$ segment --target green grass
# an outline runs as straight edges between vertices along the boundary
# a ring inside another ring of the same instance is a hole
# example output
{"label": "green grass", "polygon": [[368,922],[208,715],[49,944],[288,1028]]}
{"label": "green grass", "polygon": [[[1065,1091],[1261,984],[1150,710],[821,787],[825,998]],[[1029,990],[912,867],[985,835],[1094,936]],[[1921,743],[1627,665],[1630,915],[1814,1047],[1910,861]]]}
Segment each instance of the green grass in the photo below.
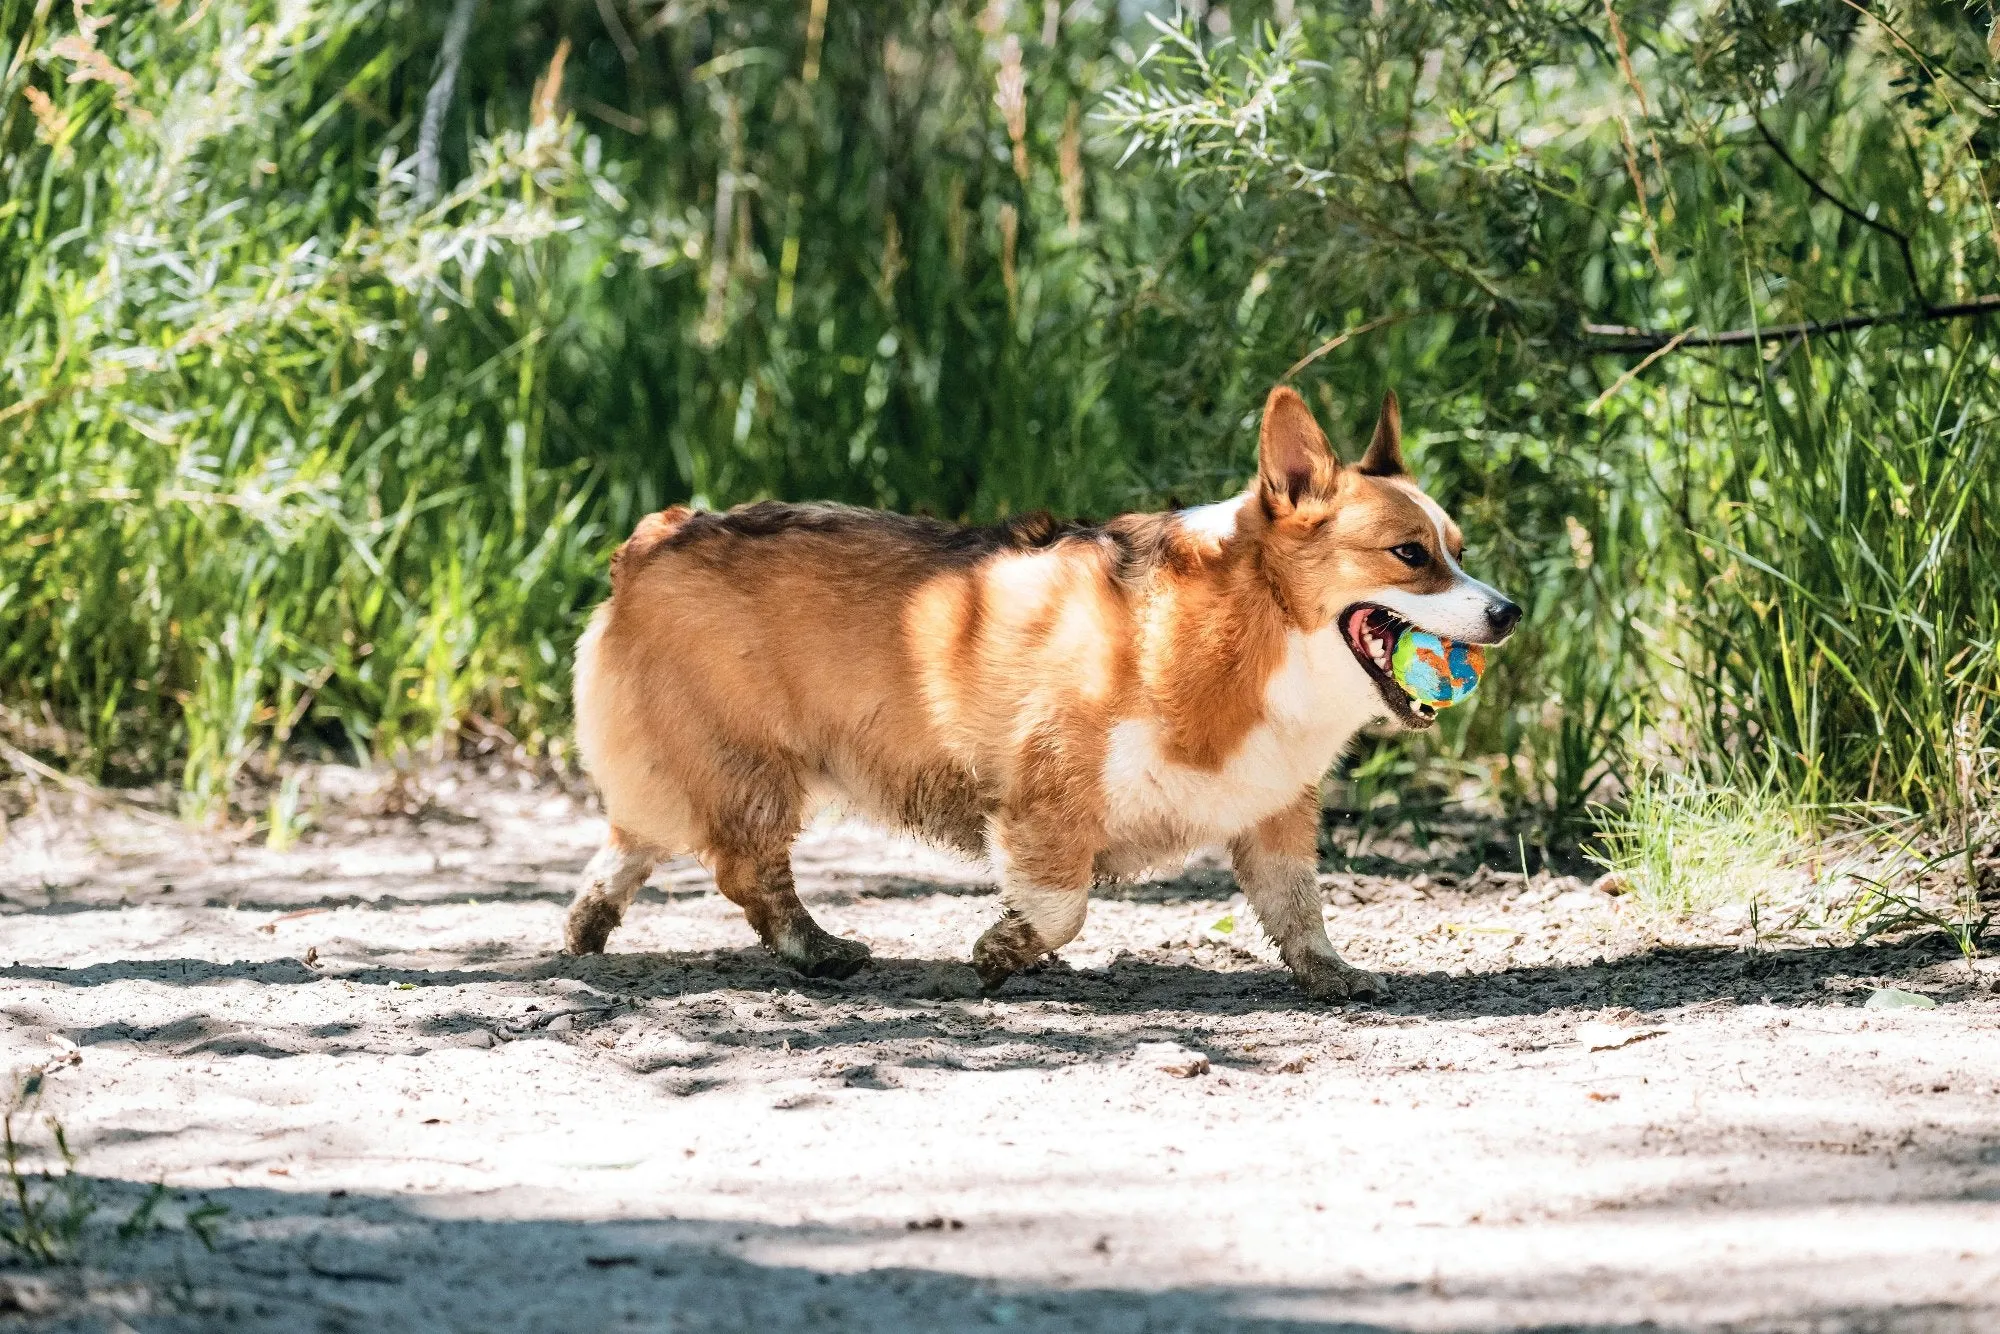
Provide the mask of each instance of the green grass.
{"label": "green grass", "polygon": [[[585,514],[589,477],[544,458],[547,323],[534,317],[549,284],[534,280],[585,187],[573,130],[546,117],[479,142],[467,177],[435,204],[410,199],[405,170],[385,161],[322,171],[342,149],[333,126],[382,79],[375,6],[207,7],[186,17],[128,12],[96,38],[113,58],[150,76],[135,84],[59,80],[58,20],[45,4],[29,17],[18,48],[43,54],[9,79],[4,234],[8,398],[0,470],[0,676],[11,699],[48,708],[77,740],[76,766],[178,770],[193,817],[221,814],[240,769],[308,724],[342,733],[365,756],[433,736],[473,710],[501,712],[529,730],[562,713],[560,674],[576,605],[596,580],[602,533]],[[23,116],[23,90],[46,79],[55,89],[39,122]]]}
{"label": "green grass", "polygon": [[[46,1082],[44,1070],[12,1074],[7,1104],[0,1114],[0,1257],[35,1267],[82,1264],[95,1244],[128,1245],[168,1226],[160,1213],[169,1193],[163,1182],[157,1183],[104,1235],[93,1236],[92,1227],[105,1208],[93,1179],[77,1171],[77,1158],[61,1120],[40,1109]],[[217,1227],[228,1207],[206,1202],[182,1212],[177,1224],[213,1251]]]}
{"label": "green grass", "polygon": [[[1497,793],[1572,837],[1598,802],[1613,841],[1670,903],[1693,904],[1735,874],[1718,862],[1688,880],[1647,849],[1683,837],[1721,857],[1733,839],[1766,857],[1772,807],[1806,844],[1860,820],[1912,817],[1934,839],[1972,848],[1978,812],[1991,807],[2000,730],[2000,475],[1989,446],[2000,392],[2000,345],[1989,320],[1929,319],[1928,308],[2000,291],[2000,244],[1984,182],[1993,147],[1977,106],[2000,98],[1990,14],[1899,5],[1882,12],[1629,5],[1618,23],[1414,8],[1365,20],[1347,10],[1225,49],[1193,25],[1159,26],[1151,61],[1112,98],[1114,122],[1194,188],[1236,201],[1260,240],[1342,257],[1308,269],[1310,300],[1342,312],[1332,361],[1368,376],[1412,376],[1441,395],[1406,390],[1435,437],[1418,466],[1467,522],[1479,561],[1529,606],[1528,624],[1475,699],[1440,728],[1439,748],[1460,767],[1492,758]],[[1885,317],[1864,327],[1765,338],[1764,329],[1856,315]],[[1656,755],[1704,781],[1664,787],[1633,756]],[[1664,331],[1625,352],[1631,327]]]}
{"label": "green grass", "polygon": [[1777,898],[1777,880],[1804,858],[1812,835],[1811,821],[1787,803],[1764,792],[1749,792],[1712,785],[1691,774],[1658,772],[1633,783],[1616,807],[1604,810],[1597,829],[1595,858],[1644,908],[1670,916],[1683,916],[1724,903],[1742,903]]}
{"label": "green grass", "polygon": [[2000,700],[2000,473],[1987,426],[2000,411],[2000,373],[1979,343],[1941,350],[1927,366],[1890,334],[1857,347],[1803,348],[1751,398],[1718,415],[1719,461],[1709,491],[1686,516],[1697,596],[1690,601],[1689,630],[1710,673],[1695,675],[1699,711],[1715,747],[1764,768],[1770,781],[1810,806],[1844,800],[1929,805],[1956,824],[1988,796]]}
{"label": "green grass", "polygon": [[0,696],[60,738],[44,755],[98,779],[180,774],[190,817],[219,818],[246,767],[267,770],[287,746],[332,744],[371,759],[447,745],[468,716],[510,729],[531,752],[563,745],[569,653],[613,547],[641,512],[680,498],[721,505],[766,495],[822,496],[982,519],[1038,505],[1100,512],[1150,498],[1181,475],[1178,459],[1115,417],[1141,400],[1109,381],[1105,291],[1112,285],[1093,203],[1122,214],[1117,245],[1145,244],[1157,224],[1129,198],[1091,199],[1079,117],[1116,30],[1081,19],[1026,55],[1036,114],[1022,128],[1029,178],[991,151],[1014,133],[995,105],[988,40],[958,11],[835,9],[816,43],[794,4],[735,5],[695,24],[656,26],[636,65],[620,61],[597,6],[493,1],[477,26],[444,140],[441,197],[415,198],[415,125],[438,52],[443,11],[406,0],[230,0],[198,6],[101,3],[82,28],[72,7],[0,0],[0,36],[14,56],[0,85]]}
{"label": "green grass", "polygon": [[[0,1246],[14,1259],[41,1266],[75,1261],[96,1205],[87,1180],[75,1172],[75,1158],[61,1123],[51,1116],[36,1115],[43,1076],[34,1073],[10,1090],[8,1103],[0,1118],[0,1166],[4,1166],[4,1200],[0,1200]],[[39,1149],[59,1162],[60,1167],[35,1168],[31,1161]],[[32,1136],[37,1122],[49,1143],[38,1147]]]}

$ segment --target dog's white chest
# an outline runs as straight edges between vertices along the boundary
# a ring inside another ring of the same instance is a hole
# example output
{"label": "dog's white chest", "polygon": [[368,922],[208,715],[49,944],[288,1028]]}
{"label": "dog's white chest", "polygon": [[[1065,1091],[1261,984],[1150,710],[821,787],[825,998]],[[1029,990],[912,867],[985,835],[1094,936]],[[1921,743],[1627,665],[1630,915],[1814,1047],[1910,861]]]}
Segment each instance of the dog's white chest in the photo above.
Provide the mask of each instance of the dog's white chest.
{"label": "dog's white chest", "polygon": [[1189,846],[1226,840],[1280,810],[1323,775],[1357,730],[1380,712],[1376,689],[1332,626],[1310,635],[1292,633],[1284,660],[1265,688],[1265,717],[1218,770],[1201,770],[1174,763],[1163,752],[1161,726],[1151,718],[1124,719],[1112,727],[1103,770],[1108,832],[1115,842],[1125,838],[1151,841],[1166,834]]}

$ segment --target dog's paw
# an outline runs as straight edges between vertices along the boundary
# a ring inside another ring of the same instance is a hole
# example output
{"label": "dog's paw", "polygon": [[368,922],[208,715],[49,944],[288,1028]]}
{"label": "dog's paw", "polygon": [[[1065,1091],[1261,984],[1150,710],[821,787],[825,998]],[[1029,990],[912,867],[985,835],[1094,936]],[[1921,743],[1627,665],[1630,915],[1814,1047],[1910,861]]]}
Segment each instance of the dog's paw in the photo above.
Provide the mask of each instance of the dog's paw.
{"label": "dog's paw", "polygon": [[843,980],[855,974],[871,960],[872,953],[869,947],[861,942],[837,937],[829,937],[827,947],[802,970],[807,976],[824,979]]}
{"label": "dog's paw", "polygon": [[870,948],[861,942],[835,936],[816,927],[799,933],[800,939],[785,941],[777,951],[787,964],[805,976],[825,980],[844,980],[859,971],[873,958]]}
{"label": "dog's paw", "polygon": [[1314,956],[1291,966],[1295,979],[1303,992],[1312,1000],[1330,1003],[1357,1001],[1380,1002],[1388,997],[1389,989],[1384,978],[1377,974],[1353,967],[1339,960]]}
{"label": "dog's paw", "polygon": [[600,899],[583,899],[572,906],[565,921],[565,947],[567,953],[578,956],[604,953],[610,932],[620,924],[622,913],[616,904]]}
{"label": "dog's paw", "polygon": [[1033,928],[1025,917],[1009,911],[983,933],[974,946],[971,961],[980,978],[984,990],[990,994],[1011,976],[1036,962],[1044,952]]}

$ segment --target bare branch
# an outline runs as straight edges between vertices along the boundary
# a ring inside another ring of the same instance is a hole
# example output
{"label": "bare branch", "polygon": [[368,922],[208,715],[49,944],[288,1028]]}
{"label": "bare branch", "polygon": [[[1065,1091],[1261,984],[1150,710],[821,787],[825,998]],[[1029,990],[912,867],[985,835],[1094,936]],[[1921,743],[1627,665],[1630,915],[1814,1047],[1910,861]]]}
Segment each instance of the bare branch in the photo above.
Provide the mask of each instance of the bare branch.
{"label": "bare branch", "polygon": [[1680,346],[1693,333],[1691,329],[1685,331],[1673,340],[1648,354],[1643,360],[1622,375],[1593,401],[1585,411],[1585,415],[1593,415],[1610,399],[1655,362]]}
{"label": "bare branch", "polygon": [[1899,248],[1904,266],[1916,295],[1929,308],[1930,303],[1913,258],[1910,238],[1906,233],[1866,214],[1835,195],[1801,166],[1791,155],[1780,140],[1765,124],[1759,116],[1754,121],[1759,132],[1767,144],[1788,167],[1819,197],[1834,206],[1852,220],[1891,238]]}
{"label": "bare branch", "polygon": [[1394,312],[1345,330],[1323,342],[1296,362],[1279,378],[1287,382],[1316,360],[1356,337],[1386,326],[1412,319],[1444,314],[1469,312],[1477,308],[1461,305]]}
{"label": "bare branch", "polygon": [[1923,308],[1915,311],[1863,313],[1825,321],[1809,321],[1699,335],[1689,330],[1671,332],[1640,329],[1636,327],[1585,323],[1582,330],[1586,335],[1613,340],[1592,349],[1608,353],[1651,352],[1666,348],[1743,346],[1800,337],[1808,337],[1879,325],[1918,323],[1981,317],[2000,312],[2000,294],[1977,297],[1970,301]]}

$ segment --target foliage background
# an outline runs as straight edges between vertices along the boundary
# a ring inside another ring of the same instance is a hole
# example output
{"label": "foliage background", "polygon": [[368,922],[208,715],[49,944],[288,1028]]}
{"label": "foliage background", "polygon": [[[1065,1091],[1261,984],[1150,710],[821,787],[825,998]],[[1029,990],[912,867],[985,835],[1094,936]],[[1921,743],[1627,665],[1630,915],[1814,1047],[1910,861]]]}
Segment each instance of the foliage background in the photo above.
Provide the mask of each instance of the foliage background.
{"label": "foliage background", "polygon": [[[979,520],[1037,506],[1084,514],[1215,498],[1249,476],[1262,395],[1289,372],[1339,443],[1360,440],[1383,388],[1402,393],[1420,472],[1472,535],[1478,570],[1528,603],[1529,627],[1437,738],[1368,750],[1353,770],[1358,795],[1494,796],[1543,839],[1573,837],[1596,801],[1683,774],[1819,815],[1886,808],[1967,837],[1992,790],[2000,635],[1993,424],[2000,353],[1978,303],[2000,290],[1993,202],[2000,77],[1986,4],[1630,0],[1239,5],[1161,16],[1129,1],[478,0],[460,59],[446,40],[455,5],[371,0],[0,0],[0,697],[13,741],[95,779],[180,775],[190,814],[224,813],[237,781],[292,746],[335,744],[390,759],[477,727],[560,749],[569,644],[603,585],[604,556],[640,513],[668,502],[821,496]],[[435,160],[420,147],[427,99],[438,105]]]}

